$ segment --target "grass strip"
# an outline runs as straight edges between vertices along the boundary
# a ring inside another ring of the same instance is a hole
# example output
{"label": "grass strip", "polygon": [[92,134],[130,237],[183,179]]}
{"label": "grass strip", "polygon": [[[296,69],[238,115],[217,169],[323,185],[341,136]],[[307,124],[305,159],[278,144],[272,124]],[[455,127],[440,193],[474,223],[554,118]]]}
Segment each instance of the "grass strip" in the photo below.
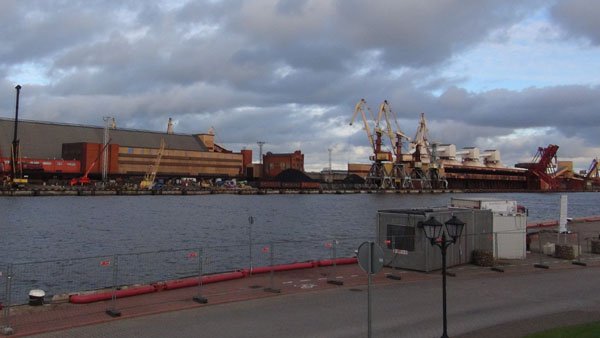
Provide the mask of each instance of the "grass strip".
{"label": "grass strip", "polygon": [[525,336],[524,338],[596,338],[600,337],[600,322],[594,322],[596,323],[591,323],[558,328],[540,332],[533,334]]}

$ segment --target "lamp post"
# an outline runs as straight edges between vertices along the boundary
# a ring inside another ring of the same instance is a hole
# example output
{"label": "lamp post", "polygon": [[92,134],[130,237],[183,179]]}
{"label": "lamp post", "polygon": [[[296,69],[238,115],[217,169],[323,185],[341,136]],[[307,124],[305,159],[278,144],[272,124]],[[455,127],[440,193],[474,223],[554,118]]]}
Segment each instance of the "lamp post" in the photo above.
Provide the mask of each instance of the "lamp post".
{"label": "lamp post", "polygon": [[[437,246],[441,249],[442,259],[443,294],[443,333],[441,338],[448,338],[447,331],[446,298],[446,255],[447,249],[450,245],[455,243],[460,236],[464,227],[465,223],[460,220],[455,215],[443,225],[433,217],[431,217],[424,222],[420,222],[420,226],[422,227],[426,237],[430,240],[432,246]],[[446,235],[451,236],[448,239]]]}

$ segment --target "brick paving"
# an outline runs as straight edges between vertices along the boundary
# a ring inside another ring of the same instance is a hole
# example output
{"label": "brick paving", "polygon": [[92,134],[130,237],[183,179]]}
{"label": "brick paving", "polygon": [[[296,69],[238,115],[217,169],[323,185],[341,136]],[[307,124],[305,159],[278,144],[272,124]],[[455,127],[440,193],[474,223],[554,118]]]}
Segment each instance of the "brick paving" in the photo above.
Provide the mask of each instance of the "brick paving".
{"label": "brick paving", "polygon": [[[123,319],[217,304],[269,297],[275,297],[279,293],[265,292],[265,288],[272,287],[280,290],[282,294],[289,294],[307,292],[314,292],[341,287],[350,289],[364,287],[367,283],[367,277],[357,264],[338,266],[334,271],[332,267],[324,267],[275,273],[272,281],[269,273],[251,276],[240,279],[204,285],[199,292],[198,286],[166,291],[161,291],[143,295],[124,298],[116,300],[116,307],[122,314],[118,319],[108,316],[104,311],[112,307],[110,300],[88,304],[71,304],[67,302],[48,304],[41,306],[20,306],[11,308],[10,327],[14,329],[13,337],[18,337]],[[439,272],[426,273],[385,268],[381,272],[373,276],[373,285],[382,285],[398,283],[416,283],[420,281],[440,278]],[[539,256],[531,253],[526,260],[503,262],[504,274],[515,274],[530,273],[537,270],[533,265],[538,262]],[[471,265],[464,265],[450,269],[451,272],[469,278],[500,274],[488,268]],[[581,266],[574,265],[569,261],[545,257],[543,262],[553,269],[580,269]],[[600,257],[588,257],[586,261],[589,266],[600,266]],[[192,298],[200,294],[208,299],[208,304],[195,303]],[[335,279],[343,282],[342,286],[327,283],[328,279]],[[400,278],[388,278],[389,274]]]}

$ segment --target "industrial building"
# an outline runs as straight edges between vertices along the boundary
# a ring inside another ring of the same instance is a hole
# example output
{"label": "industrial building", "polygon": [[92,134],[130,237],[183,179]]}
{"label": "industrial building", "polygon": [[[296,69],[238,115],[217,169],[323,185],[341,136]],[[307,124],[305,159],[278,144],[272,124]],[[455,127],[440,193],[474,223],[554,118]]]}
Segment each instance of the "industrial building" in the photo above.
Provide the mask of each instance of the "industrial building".
{"label": "industrial building", "polygon": [[[244,150],[236,152],[225,149],[214,142],[215,135],[211,132],[194,134],[174,134],[171,123],[166,132],[159,132],[118,128],[114,124],[103,127],[33,121],[19,121],[18,129],[21,163],[36,162],[41,166],[31,166],[24,168],[24,175],[45,177],[66,173],[61,171],[53,171],[49,166],[43,167],[41,162],[60,161],[78,161],[80,165],[78,172],[68,173],[72,176],[87,173],[98,177],[104,168],[111,177],[137,177],[145,175],[152,166],[157,171],[159,176],[170,177],[241,177],[252,161],[252,150]],[[0,119],[0,155],[3,159],[2,163],[6,164],[6,159],[10,157],[14,120],[10,119]],[[8,172],[8,166],[4,165],[2,169]],[[104,156],[104,146],[108,142]],[[160,159],[159,166],[156,158]]]}
{"label": "industrial building", "polygon": [[287,169],[293,169],[298,170],[304,172],[304,156],[299,149],[292,153],[277,153],[267,152],[267,154],[263,155],[263,177],[267,178],[271,178],[276,176],[283,171]]}

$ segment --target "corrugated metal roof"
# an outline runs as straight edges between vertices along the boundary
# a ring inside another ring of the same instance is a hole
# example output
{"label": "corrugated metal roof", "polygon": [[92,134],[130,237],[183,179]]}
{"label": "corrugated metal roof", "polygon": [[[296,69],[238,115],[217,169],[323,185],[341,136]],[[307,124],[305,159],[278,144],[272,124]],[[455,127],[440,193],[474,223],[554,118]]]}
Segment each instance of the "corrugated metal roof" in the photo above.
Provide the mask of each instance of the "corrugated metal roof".
{"label": "corrugated metal roof", "polygon": [[[18,138],[20,142],[22,157],[37,158],[62,158],[62,144],[83,142],[96,143],[103,143],[104,128],[103,127],[33,121],[19,121]],[[117,144],[123,147],[159,148],[161,137],[165,140],[167,149],[171,149],[195,151],[207,151],[206,147],[193,135],[171,134],[150,131],[126,129],[111,129],[109,133],[112,144]],[[0,118],[0,149],[4,158],[9,156],[13,137],[14,119],[6,119]]]}

